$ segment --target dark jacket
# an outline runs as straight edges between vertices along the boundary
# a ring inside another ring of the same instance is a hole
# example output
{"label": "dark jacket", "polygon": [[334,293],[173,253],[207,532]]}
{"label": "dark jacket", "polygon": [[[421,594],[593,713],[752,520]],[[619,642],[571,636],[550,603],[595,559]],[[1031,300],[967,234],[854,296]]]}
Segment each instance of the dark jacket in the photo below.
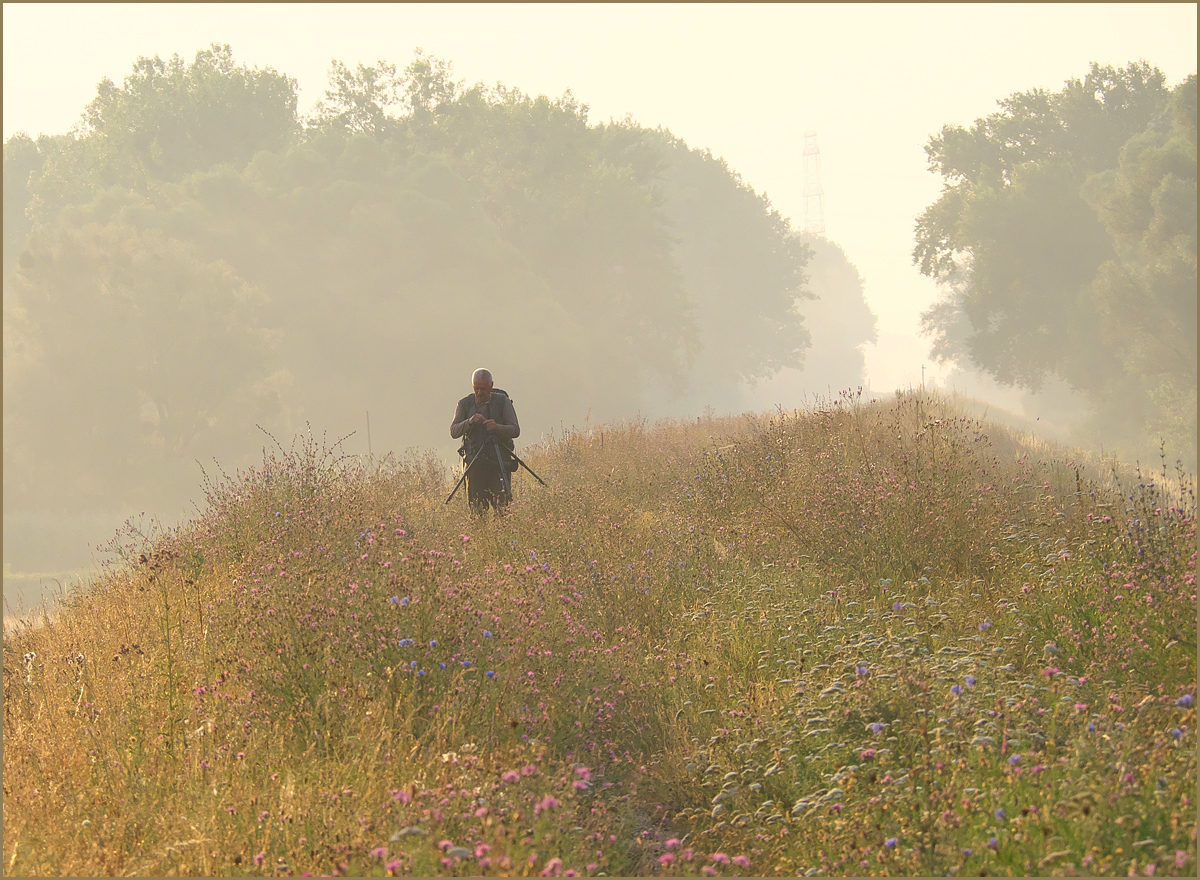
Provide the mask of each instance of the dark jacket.
{"label": "dark jacket", "polygon": [[464,438],[464,449],[474,452],[486,437],[488,432],[481,425],[471,426],[467,422],[474,414],[478,413],[497,422],[496,435],[503,445],[509,449],[513,448],[512,440],[519,436],[520,429],[516,413],[511,400],[504,391],[494,388],[489,399],[485,404],[477,405],[473,393],[459,400],[450,430],[451,438]]}

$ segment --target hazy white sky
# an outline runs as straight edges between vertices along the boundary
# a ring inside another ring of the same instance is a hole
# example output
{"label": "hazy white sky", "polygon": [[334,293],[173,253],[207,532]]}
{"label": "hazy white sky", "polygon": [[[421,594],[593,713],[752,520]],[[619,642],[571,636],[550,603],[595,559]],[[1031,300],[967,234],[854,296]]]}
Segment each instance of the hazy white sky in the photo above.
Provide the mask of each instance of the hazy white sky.
{"label": "hazy white sky", "polygon": [[820,4],[816,5],[90,4],[3,4],[3,132],[58,133],[73,127],[102,76],[121,82],[138,55],[181,55],[187,59],[212,42],[230,43],[238,62],[274,68],[298,79],[302,113],[322,96],[330,61],[407,64],[416,46],[453,63],[457,78],[556,96],[568,89],[591,108],[593,122],[629,114],[641,124],[665,128],[723,158],[798,227],[803,225],[802,147],[805,129],[818,131],[827,236],[842,246],[865,278],[868,301],[879,318],[880,344],[867,350],[867,369],[876,391],[916,381],[928,346],[915,338],[920,312],[936,299],[937,289],[910,265],[914,219],[939,193],[941,180],[926,169],[923,145],[945,124],[966,124],[995,110],[997,98],[1036,87],[1057,91],[1068,77],[1085,75],[1090,61],[1116,65],[1143,59],[1161,68],[1172,85],[1197,70],[1197,8],[1194,4]]}

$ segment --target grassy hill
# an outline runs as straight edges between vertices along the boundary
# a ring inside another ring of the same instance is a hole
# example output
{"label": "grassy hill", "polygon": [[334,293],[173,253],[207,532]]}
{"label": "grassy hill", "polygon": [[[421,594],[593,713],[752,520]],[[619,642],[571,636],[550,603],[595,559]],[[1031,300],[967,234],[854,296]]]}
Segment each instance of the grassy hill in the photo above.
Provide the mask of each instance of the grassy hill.
{"label": "grassy hill", "polygon": [[133,525],[113,545],[121,560],[45,620],[4,639],[4,870],[10,874],[445,874],[449,875],[1196,874],[1196,717],[1195,496],[1187,475],[1137,474],[970,419],[940,398],[915,393],[868,405],[847,397],[816,412],[603,427],[525,450],[550,490],[521,475],[507,516],[473,518],[435,458],[413,455],[368,466],[310,440],[268,456],[259,470],[211,479],[202,516],[169,534]]}

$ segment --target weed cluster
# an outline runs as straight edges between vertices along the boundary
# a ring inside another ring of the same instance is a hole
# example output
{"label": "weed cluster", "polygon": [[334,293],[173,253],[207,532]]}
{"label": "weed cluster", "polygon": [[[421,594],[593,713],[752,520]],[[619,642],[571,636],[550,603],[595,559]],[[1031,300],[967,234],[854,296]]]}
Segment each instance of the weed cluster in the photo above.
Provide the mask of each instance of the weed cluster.
{"label": "weed cluster", "polygon": [[114,565],[68,598],[55,618],[4,639],[4,862],[7,873],[582,875],[1195,873],[1195,507],[1191,484],[1039,452],[1022,438],[966,418],[943,400],[917,393],[870,405],[848,396],[817,412],[601,428],[567,435],[526,455],[551,490],[518,481],[509,512],[479,517],[443,502],[451,476],[430,456],[365,463],[310,441],[265,456],[262,469],[205,479],[206,507],[189,525],[167,532],[130,525],[113,543]]}

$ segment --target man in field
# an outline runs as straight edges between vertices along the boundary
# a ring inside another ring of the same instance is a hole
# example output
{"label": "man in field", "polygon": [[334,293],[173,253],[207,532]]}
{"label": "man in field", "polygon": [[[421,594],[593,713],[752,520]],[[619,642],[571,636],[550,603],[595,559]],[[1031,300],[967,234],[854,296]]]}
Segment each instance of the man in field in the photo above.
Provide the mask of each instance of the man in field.
{"label": "man in field", "polygon": [[[460,399],[450,430],[451,438],[463,438],[463,445],[459,452],[464,456],[464,464],[469,464],[489,438],[494,435],[502,449],[512,450],[512,441],[521,433],[513,404],[504,391],[494,388],[492,376],[488,370],[481,368],[472,373],[473,394]],[[482,510],[486,505],[500,510],[507,502],[499,464],[491,450],[484,450],[467,475],[468,501],[475,510]]]}

